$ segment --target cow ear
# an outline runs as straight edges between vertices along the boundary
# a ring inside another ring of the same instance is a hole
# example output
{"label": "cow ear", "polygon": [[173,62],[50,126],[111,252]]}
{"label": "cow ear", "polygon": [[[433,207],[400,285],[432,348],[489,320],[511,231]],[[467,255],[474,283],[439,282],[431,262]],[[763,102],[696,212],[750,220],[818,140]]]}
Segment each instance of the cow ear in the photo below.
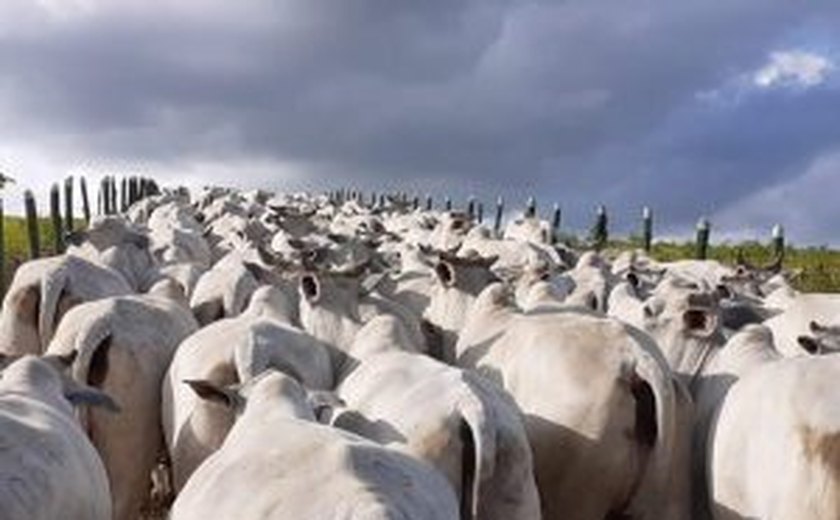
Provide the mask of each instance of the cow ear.
{"label": "cow ear", "polygon": [[819,355],[821,352],[820,344],[817,340],[809,336],[803,336],[797,336],[797,342],[803,350],[812,355]]}
{"label": "cow ear", "polygon": [[809,322],[809,329],[812,333],[816,334],[821,332],[825,332],[827,327],[820,325],[817,321],[813,320]]}
{"label": "cow ear", "polygon": [[253,262],[249,262],[245,261],[243,265],[246,271],[253,276],[256,281],[262,283],[268,283],[267,281],[269,277],[268,276],[267,270],[258,264]]}
{"label": "cow ear", "polygon": [[119,405],[115,402],[111,396],[97,389],[79,385],[75,385],[77,386],[66,389],[64,393],[66,399],[75,406],[99,407],[113,413],[117,413],[121,411]]}
{"label": "cow ear", "polygon": [[346,403],[335,393],[326,391],[312,391],[307,394],[307,401],[315,416],[318,422],[324,424],[331,424],[333,417],[336,417],[340,411],[346,407]]}
{"label": "cow ear", "polygon": [[83,230],[76,230],[65,234],[65,241],[69,244],[76,246],[81,246],[85,241],[88,237],[88,233]]}
{"label": "cow ear", "polygon": [[435,266],[434,271],[437,278],[444,287],[451,287],[455,285],[456,279],[456,273],[454,265],[447,261],[440,261]]}
{"label": "cow ear", "polygon": [[712,313],[702,309],[687,309],[682,316],[683,324],[685,331],[694,336],[707,337],[711,335],[716,330],[716,320]]}
{"label": "cow ear", "polygon": [[312,272],[309,272],[301,275],[299,282],[299,289],[302,296],[311,303],[315,303],[321,298],[321,283],[316,273]]}
{"label": "cow ear", "polygon": [[645,319],[653,319],[659,316],[665,309],[664,302],[660,299],[650,299],[643,307],[643,311]]}
{"label": "cow ear", "polygon": [[632,272],[628,272],[625,278],[629,285],[635,289],[638,289],[640,285],[640,280],[637,274],[631,271]]}
{"label": "cow ear", "polygon": [[63,371],[69,369],[73,364],[78,354],[78,353],[75,349],[65,354],[50,354],[42,356],[42,359],[50,364],[59,371]]}
{"label": "cow ear", "polygon": [[219,386],[207,380],[185,380],[182,382],[186,384],[202,399],[220,404],[235,410],[238,410],[244,407],[244,400],[237,392],[232,389]]}
{"label": "cow ear", "polygon": [[719,300],[724,300],[731,299],[733,296],[732,292],[726,284],[721,283],[716,286],[715,290],[715,294]]}

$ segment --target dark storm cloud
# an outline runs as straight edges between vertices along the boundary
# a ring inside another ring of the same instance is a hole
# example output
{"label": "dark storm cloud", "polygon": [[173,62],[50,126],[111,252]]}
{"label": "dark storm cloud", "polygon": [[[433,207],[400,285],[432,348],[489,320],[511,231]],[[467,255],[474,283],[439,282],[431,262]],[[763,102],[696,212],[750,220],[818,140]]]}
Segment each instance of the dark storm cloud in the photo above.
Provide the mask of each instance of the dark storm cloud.
{"label": "dark storm cloud", "polygon": [[[607,202],[626,229],[641,204],[652,204],[674,230],[693,222],[699,214],[719,212],[772,184],[805,174],[811,163],[840,144],[830,115],[839,91],[829,83],[798,93],[745,85],[742,99],[719,104],[697,95],[719,89],[725,97],[732,81],[763,66],[771,52],[810,44],[809,37],[830,48],[840,14],[835,2],[809,2],[807,9],[789,2],[625,1],[394,0],[239,2],[147,2],[90,0],[67,3],[84,7],[55,15],[38,3],[12,1],[17,23],[0,22],[0,115],[13,124],[0,131],[0,137],[40,145],[57,153],[175,165],[187,160],[222,163],[251,157],[298,165],[313,181],[351,183],[370,190],[384,186],[490,197],[499,192],[516,201],[536,192],[541,202],[562,201],[574,225],[583,226],[595,203]],[[230,182],[223,168],[206,180]]]}

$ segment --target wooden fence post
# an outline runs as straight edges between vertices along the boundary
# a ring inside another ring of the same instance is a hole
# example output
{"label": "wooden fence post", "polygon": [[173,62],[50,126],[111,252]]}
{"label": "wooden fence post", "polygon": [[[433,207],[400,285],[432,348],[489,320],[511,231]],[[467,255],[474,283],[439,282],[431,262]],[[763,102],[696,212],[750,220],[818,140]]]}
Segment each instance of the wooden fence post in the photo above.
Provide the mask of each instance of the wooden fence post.
{"label": "wooden fence post", "polygon": [[62,224],[61,208],[60,203],[60,189],[58,184],[53,184],[50,191],[50,214],[53,230],[54,238],[53,236],[55,254],[60,254],[64,252],[64,228]]}
{"label": "wooden fence post", "polygon": [[603,204],[597,207],[596,218],[596,222],[593,231],[593,236],[595,248],[597,251],[601,251],[608,244],[608,218],[606,208]]}
{"label": "wooden fence post", "polygon": [[65,213],[65,222],[64,222],[67,234],[72,233],[74,229],[74,218],[73,211],[74,207],[73,200],[73,176],[70,176],[64,180]]}
{"label": "wooden fence post", "polygon": [[426,211],[431,211],[433,208],[433,198],[430,194],[426,196]]}
{"label": "wooden fence post", "polygon": [[483,202],[479,202],[478,204],[477,213],[477,220],[479,224],[483,224],[483,219],[484,209]]}
{"label": "wooden fence post", "polygon": [[774,259],[779,259],[783,260],[785,255],[785,242],[784,229],[781,224],[776,224],[772,229],[772,239],[773,247]]}
{"label": "wooden fence post", "polygon": [[497,237],[501,236],[501,231],[502,221],[504,210],[504,203],[503,199],[500,195],[497,199],[496,207],[496,211],[494,223],[494,232]]}
{"label": "wooden fence post", "polygon": [[704,217],[698,221],[697,226],[696,251],[696,258],[702,260],[707,259],[708,253],[708,249],[711,227],[710,221]]}
{"label": "wooden fence post", "polygon": [[104,206],[104,211],[105,215],[109,215],[113,212],[114,202],[114,195],[111,176],[106,176],[104,180],[105,185]]}
{"label": "wooden fence post", "polygon": [[119,212],[123,213],[127,211],[129,203],[128,198],[128,182],[126,177],[122,177],[121,182],[121,193],[120,200],[121,204],[120,205]]}
{"label": "wooden fence post", "polygon": [[139,199],[139,190],[138,179],[135,175],[129,178],[129,207],[136,203]]}
{"label": "wooden fence post", "polygon": [[80,176],[80,186],[83,208],[83,212],[86,223],[89,226],[91,218],[91,213],[88,193],[86,180],[84,176]]}
{"label": "wooden fence post", "polygon": [[553,215],[551,227],[551,234],[550,243],[555,244],[559,239],[559,232],[561,224],[562,214],[561,209],[559,203],[555,203],[553,209]]}
{"label": "wooden fence post", "polygon": [[31,190],[26,190],[24,194],[24,199],[28,233],[30,254],[30,259],[35,259],[40,258],[40,239],[38,223],[37,209],[34,195]]}
{"label": "wooden fence post", "polygon": [[648,253],[651,252],[653,236],[653,217],[651,209],[647,206],[644,206],[642,212],[642,216],[643,226],[642,235],[644,251]]}
{"label": "wooden fence post", "polygon": [[527,201],[526,206],[525,217],[530,218],[536,218],[536,202],[534,197],[530,196]]}
{"label": "wooden fence post", "polygon": [[450,197],[448,195],[445,199],[445,208],[447,212],[451,211],[452,209],[452,202]]}
{"label": "wooden fence post", "polygon": [[473,221],[475,217],[475,198],[471,195],[468,200],[468,207],[467,211],[470,221]]}
{"label": "wooden fence post", "polygon": [[103,176],[100,180],[97,201],[97,214],[102,215],[107,213],[107,201],[108,195],[107,178]]}

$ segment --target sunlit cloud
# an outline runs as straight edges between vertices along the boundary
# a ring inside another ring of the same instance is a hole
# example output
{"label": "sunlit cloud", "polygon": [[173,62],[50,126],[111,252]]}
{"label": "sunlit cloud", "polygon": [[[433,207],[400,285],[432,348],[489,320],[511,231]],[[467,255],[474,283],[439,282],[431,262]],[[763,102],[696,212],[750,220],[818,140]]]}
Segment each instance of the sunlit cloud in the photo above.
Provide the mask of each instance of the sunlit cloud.
{"label": "sunlit cloud", "polygon": [[753,79],[755,86],[766,88],[780,86],[814,87],[823,83],[835,67],[832,61],[821,55],[809,52],[794,50],[792,51],[772,52],[768,63],[755,72]]}

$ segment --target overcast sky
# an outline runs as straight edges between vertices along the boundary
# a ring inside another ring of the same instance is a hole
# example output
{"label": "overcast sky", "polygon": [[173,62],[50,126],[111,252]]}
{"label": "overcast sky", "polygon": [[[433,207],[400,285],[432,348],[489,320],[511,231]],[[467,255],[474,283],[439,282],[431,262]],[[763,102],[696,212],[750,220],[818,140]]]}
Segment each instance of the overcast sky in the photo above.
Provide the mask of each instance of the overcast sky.
{"label": "overcast sky", "polygon": [[575,1],[445,0],[1,0],[0,5],[0,168],[18,179],[18,186],[6,192],[7,206],[19,207],[20,186],[33,187],[43,197],[50,183],[70,173],[97,176],[124,172],[156,176],[163,184],[220,184],[283,189],[355,186],[367,190],[398,189],[463,199],[472,193],[490,203],[499,193],[516,206],[533,193],[544,210],[559,201],[571,227],[587,227],[597,203],[607,204],[615,227],[625,231],[636,225],[641,206],[650,205],[664,234],[688,233],[701,214],[712,218],[717,235],[766,237],[772,224],[782,222],[795,243],[840,243],[840,1],[793,2],[786,0],[581,0]]}

